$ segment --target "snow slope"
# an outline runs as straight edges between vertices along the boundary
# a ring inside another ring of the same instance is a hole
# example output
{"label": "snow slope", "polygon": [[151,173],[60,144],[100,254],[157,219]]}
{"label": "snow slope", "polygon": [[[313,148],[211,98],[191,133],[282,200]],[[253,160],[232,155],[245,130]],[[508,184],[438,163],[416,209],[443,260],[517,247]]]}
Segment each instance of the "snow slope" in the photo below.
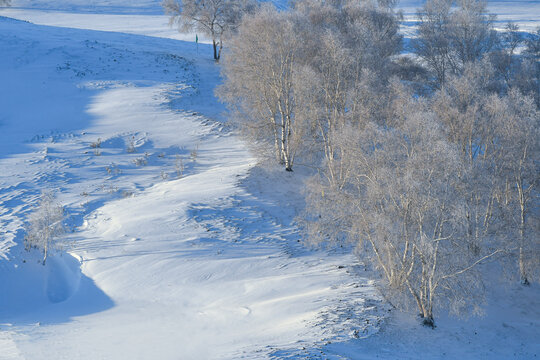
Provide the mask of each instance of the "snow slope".
{"label": "snow slope", "polygon": [[[11,18],[29,21],[35,24],[48,25],[59,27],[123,33],[190,41],[194,41],[196,34],[185,34],[177,32],[177,28],[169,26],[169,17],[161,13],[145,15],[143,14],[112,14],[108,13],[70,12],[54,10],[8,8],[0,10],[0,14]],[[200,39],[201,43],[211,43],[211,40],[205,39],[201,34]]]}
{"label": "snow slope", "polygon": [[[264,172],[222,121],[223,107],[213,98],[213,89],[219,81],[218,69],[210,58],[210,47],[201,43],[199,50],[169,27],[155,0],[32,1],[14,0],[14,5],[28,8],[0,9],[0,275],[0,359],[79,359],[328,358],[335,359],[410,358],[534,358],[540,354],[538,337],[540,297],[539,287],[502,289],[492,297],[502,300],[489,305],[486,318],[463,322],[440,316],[437,330],[423,329],[411,315],[394,314],[378,295],[370,272],[365,272],[353,256],[337,252],[307,251],[297,241],[299,236],[291,222],[301,197],[295,174]],[[39,254],[22,250],[23,222],[43,189],[54,189],[69,213],[70,231],[63,240],[65,252],[50,259],[45,267],[37,263]],[[509,4],[509,17],[527,23],[537,15],[523,6],[513,9]],[[2,14],[32,23],[2,18]]]}
{"label": "snow slope", "polygon": [[163,13],[160,4],[161,0],[56,0],[52,1],[46,0],[12,0],[12,7],[20,8],[61,11],[79,13],[95,13],[122,14],[133,14],[160,15]]}
{"label": "snow slope", "polygon": [[[0,268],[0,320],[2,357],[34,359],[158,358],[162,359],[251,358],[267,357],[278,351],[295,351],[339,337],[364,336],[378,330],[380,300],[371,280],[353,277],[348,270],[355,262],[353,256],[306,251],[297,243],[298,233],[289,225],[292,212],[282,210],[277,199],[263,196],[268,183],[257,184],[248,179],[255,162],[243,144],[214,120],[223,110],[211,94],[219,78],[208,47],[200,44],[199,56],[194,44],[147,36],[36,25],[0,17],[0,46],[5,55],[0,58],[2,129],[0,133],[0,220],[3,228]],[[38,264],[39,253],[22,250],[23,222],[43,189],[53,189],[70,214],[70,232],[63,238],[65,252],[49,259],[46,266]],[[79,26],[95,27],[97,17],[79,18]],[[332,326],[321,325],[323,317],[337,317]],[[361,316],[348,314],[354,306]],[[50,13],[49,23],[57,20],[55,13]]]}
{"label": "snow slope", "polygon": [[[88,13],[92,14],[99,13],[115,14],[162,15],[163,11],[161,5],[162,0],[56,0],[52,1],[48,0],[12,0],[12,6],[18,8],[46,10],[50,10],[74,13]],[[270,1],[280,8],[285,8],[289,0],[260,0],[263,1]]]}

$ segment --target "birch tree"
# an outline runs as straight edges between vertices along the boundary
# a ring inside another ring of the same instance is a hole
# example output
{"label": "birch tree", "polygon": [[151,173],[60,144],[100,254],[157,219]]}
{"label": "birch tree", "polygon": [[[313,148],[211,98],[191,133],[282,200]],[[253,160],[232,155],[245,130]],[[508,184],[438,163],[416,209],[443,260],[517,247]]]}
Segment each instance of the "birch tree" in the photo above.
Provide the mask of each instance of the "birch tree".
{"label": "birch tree", "polygon": [[497,34],[493,26],[495,15],[487,14],[487,2],[483,0],[457,0],[458,8],[452,12],[450,19],[450,37],[452,48],[457,59],[458,70],[462,70],[465,64],[480,60],[483,56],[491,51],[497,42]]}
{"label": "birch tree", "polygon": [[[401,37],[398,32],[398,21],[392,7],[369,2],[364,3],[346,0],[329,2],[317,0],[296,2],[296,8],[305,21],[299,23],[297,32],[304,40],[302,61],[294,79],[295,95],[297,106],[297,118],[301,118],[303,123],[309,123],[316,145],[315,152],[323,158],[328,169],[329,180],[337,185],[343,182],[347,175],[347,169],[335,166],[341,163],[333,161],[339,156],[333,143],[334,133],[344,126],[347,121],[360,118],[357,113],[362,109],[371,108],[375,99],[380,99],[380,104],[386,101],[385,93],[391,59],[401,49]],[[367,87],[362,86],[368,79],[373,80],[369,87],[377,87],[379,98],[366,93]]]}
{"label": "birch tree", "polygon": [[528,71],[525,72],[528,85],[523,88],[528,93],[532,95],[535,99],[537,107],[540,108],[540,27],[538,27],[536,31],[530,36],[526,42],[526,48],[525,53],[527,64]]}
{"label": "birch tree", "polygon": [[239,126],[253,141],[263,157],[268,156],[268,149],[273,149],[274,158],[288,171],[292,171],[295,157],[301,146],[304,127],[299,124],[295,116],[296,104],[294,96],[293,78],[296,64],[301,46],[301,41],[294,32],[293,17],[292,13],[280,12],[270,6],[265,6],[253,16],[246,17],[239,27],[238,32],[231,40],[230,50],[224,62],[222,70],[224,85],[218,88],[217,94],[233,111]]}
{"label": "birch tree", "polygon": [[539,152],[538,133],[540,116],[532,99],[522,95],[519,91],[511,89],[508,96],[501,96],[495,93],[490,94],[489,89],[493,73],[485,61],[467,65],[462,76],[451,76],[445,87],[434,96],[433,109],[445,126],[450,141],[457,144],[464,159],[472,169],[461,190],[466,194],[467,240],[473,250],[479,252],[482,245],[499,247],[506,238],[511,239],[506,247],[511,253],[517,253],[520,278],[523,284],[529,283],[532,274],[537,272],[538,242],[533,242],[539,235],[529,232],[533,231],[530,218],[534,218],[533,208],[538,205],[538,166]]}
{"label": "birch tree", "polygon": [[296,116],[304,120],[313,129],[311,136],[315,143],[314,149],[320,158],[325,159],[329,181],[339,186],[345,180],[347,170],[334,160],[339,156],[333,142],[335,138],[335,132],[340,130],[346,123],[352,103],[351,93],[359,79],[360,74],[349,49],[345,48],[337,35],[327,31],[322,37],[318,48],[319,52],[311,59],[310,64],[303,67],[297,71],[294,79],[295,87],[295,95],[298,108]]}
{"label": "birch tree", "polygon": [[56,248],[58,244],[57,240],[64,232],[64,208],[60,205],[56,203],[51,193],[42,193],[37,209],[29,215],[29,220],[26,228],[25,245],[26,251],[34,248],[39,249],[43,254],[42,264],[45,265],[48,257],[52,250]]}
{"label": "birch tree", "polygon": [[518,47],[524,42],[518,25],[510,22],[505,26],[505,31],[501,33],[499,37],[498,48],[490,54],[490,60],[499,75],[502,79],[506,88],[512,87],[514,82],[514,78],[519,70],[519,66],[521,62],[517,56],[516,51]]}
{"label": "birch tree", "polygon": [[482,298],[482,282],[476,269],[480,264],[501,251],[489,248],[479,253],[471,252],[467,240],[467,198],[461,189],[471,167],[464,161],[458,146],[447,140],[444,129],[424,101],[415,101],[416,112],[407,114],[402,124],[392,128],[369,123],[362,127],[347,126],[338,136],[344,155],[339,160],[350,164],[351,173],[346,184],[340,188],[333,185],[323,176],[317,176],[310,181],[305,218],[308,242],[317,244],[339,241],[349,241],[356,245],[358,255],[370,259],[386,283],[385,291],[398,305],[415,304],[425,324],[433,327],[435,311],[448,308],[455,313],[479,312]]}
{"label": "birch tree", "polygon": [[244,13],[253,9],[255,5],[253,1],[249,0],[163,0],[162,5],[166,14],[170,16],[170,24],[177,24],[180,32],[190,32],[194,30],[199,32],[211,38],[213,45],[213,55],[215,60],[220,60],[224,37],[232,33],[238,25]]}
{"label": "birch tree", "polygon": [[467,241],[472,251],[480,252],[486,237],[492,236],[491,228],[498,220],[494,213],[494,206],[495,198],[500,186],[500,179],[496,173],[496,167],[498,148],[494,146],[495,140],[494,114],[487,111],[485,106],[490,94],[489,90],[493,77],[493,71],[488,61],[482,61],[475,63],[467,63],[462,76],[453,75],[449,77],[444,88],[438,91],[434,96],[431,107],[444,126],[449,141],[457,145],[463,160],[471,170],[463,180],[463,186],[461,190],[466,199]]}
{"label": "birch tree", "polygon": [[457,0],[457,8],[452,7],[454,0],[428,0],[418,12],[419,25],[418,36],[412,43],[415,51],[435,74],[435,85],[439,88],[444,86],[448,74],[454,74],[461,73],[467,63],[479,60],[492,49],[496,41],[496,33],[493,27],[494,17],[487,14],[486,3],[482,0]]}
{"label": "birch tree", "polygon": [[520,281],[527,286],[532,280],[538,281],[540,273],[540,240],[538,228],[533,225],[540,221],[534,209],[538,209],[539,201],[540,169],[540,114],[537,109],[532,98],[523,96],[518,90],[512,90],[506,98],[493,97],[491,102],[492,112],[496,114],[497,144],[500,148],[498,163],[499,176],[504,180],[504,187],[502,191],[501,201],[504,208],[509,214],[510,224],[510,239],[517,239],[509,244],[509,249],[516,249]]}
{"label": "birch tree", "polygon": [[415,51],[426,63],[429,68],[435,73],[436,79],[436,83],[440,86],[444,84],[448,73],[452,71],[455,67],[451,54],[449,34],[450,11],[452,4],[452,0],[427,0],[424,4],[423,8],[419,10],[417,16],[419,20],[418,34],[418,38],[412,42]]}

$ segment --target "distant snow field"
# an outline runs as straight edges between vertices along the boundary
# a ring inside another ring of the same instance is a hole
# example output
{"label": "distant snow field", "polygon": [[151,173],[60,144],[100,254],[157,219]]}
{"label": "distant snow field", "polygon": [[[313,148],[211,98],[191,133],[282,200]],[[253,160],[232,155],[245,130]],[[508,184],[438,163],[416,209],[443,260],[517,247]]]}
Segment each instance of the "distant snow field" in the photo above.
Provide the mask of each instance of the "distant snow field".
{"label": "distant snow field", "polygon": [[[540,297],[536,284],[526,296],[517,287],[508,302],[522,306],[508,310],[506,302],[489,306],[487,318],[464,323],[441,317],[439,329],[419,328],[416,320],[396,315],[380,296],[374,280],[353,255],[334,251],[304,249],[293,221],[295,209],[301,205],[301,189],[290,178],[261,170],[243,142],[228,130],[221,113],[225,110],[212,93],[219,81],[219,69],[211,59],[207,39],[196,47],[193,34],[180,34],[170,26],[157,0],[12,0],[13,7],[0,12],[0,359],[213,359],[308,358],[312,359],[432,358],[444,355],[449,358],[530,358],[540,355],[538,332],[540,310],[531,300]],[[37,252],[23,250],[24,224],[43,190],[52,190],[68,212],[69,231],[62,239],[63,247],[42,266]],[[495,1],[489,5],[501,21],[514,20],[526,31],[540,25],[540,1]],[[406,17],[412,16],[420,1],[402,1]]]}
{"label": "distant snow field", "polygon": [[[536,0],[503,0],[499,1],[495,0],[493,1],[487,1],[488,7],[488,11],[493,14],[497,15],[496,24],[496,29],[503,29],[508,22],[510,21],[518,25],[522,31],[534,31],[540,24],[540,1]],[[407,22],[416,20],[416,12],[422,5],[424,1],[418,0],[400,0],[396,7],[403,10],[405,21]]]}
{"label": "distant snow field", "polygon": [[[114,14],[88,13],[82,12],[74,13],[62,11],[25,9],[6,9],[0,10],[0,14],[11,18],[29,21],[35,24],[70,28],[124,33],[191,41],[195,41],[195,34],[183,34],[178,32],[176,27],[169,26],[169,19],[166,15]],[[205,39],[201,36],[201,43],[211,43],[211,40]]]}

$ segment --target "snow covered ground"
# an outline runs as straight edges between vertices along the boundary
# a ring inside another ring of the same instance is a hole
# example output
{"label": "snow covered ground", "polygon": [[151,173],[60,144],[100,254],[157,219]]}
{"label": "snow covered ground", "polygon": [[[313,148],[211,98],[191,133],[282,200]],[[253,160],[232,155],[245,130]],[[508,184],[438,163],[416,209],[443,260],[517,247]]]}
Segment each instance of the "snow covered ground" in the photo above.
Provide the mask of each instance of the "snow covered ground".
{"label": "snow covered ground", "polygon": [[[496,27],[502,29],[509,20],[519,25],[522,30],[527,31],[531,31],[540,25],[540,1],[536,0],[491,0],[487,2],[489,12],[497,15]],[[402,9],[404,13],[406,21],[414,21],[417,10],[422,6],[423,1],[419,0],[400,0],[396,8]]]}
{"label": "snow covered ground", "polygon": [[[165,15],[161,14],[156,15],[152,14],[147,15],[137,14],[111,14],[107,13],[69,12],[54,10],[44,10],[11,8],[2,10],[3,15],[11,18],[29,21],[35,24],[52,25],[60,27],[101,31],[117,32],[121,33],[142,35],[180,40],[194,41],[196,34],[187,34],[179,33],[176,28],[169,26],[169,17]],[[211,40],[205,39],[201,34],[200,39],[201,43],[211,43]]]}
{"label": "snow covered ground", "polygon": [[[211,93],[219,78],[208,47],[201,44],[198,56],[195,44],[147,36],[104,31],[110,18],[103,16],[77,17],[78,29],[69,28],[60,15],[45,10],[40,16],[45,26],[0,17],[2,56],[0,60],[2,127],[0,134],[0,220],[2,228],[0,274],[0,299],[1,357],[34,359],[43,357],[51,359],[141,358],[146,359],[258,358],[279,351],[306,348],[355,331],[363,336],[377,330],[379,299],[370,279],[353,277],[345,266],[355,263],[353,256],[306,251],[297,241],[298,235],[290,225],[293,210],[283,210],[276,198],[266,198],[263,193],[270,182],[249,181],[255,161],[242,143],[215,120],[223,110]],[[45,267],[37,263],[38,253],[28,253],[22,248],[23,222],[44,189],[54,190],[69,212],[71,232],[63,239],[67,253],[50,258]],[[334,326],[320,326],[322,317],[344,315]],[[154,27],[141,20],[138,32],[155,36]],[[352,307],[363,312],[362,317],[345,315]],[[3,10],[3,15],[12,15],[14,10]],[[29,21],[37,13],[28,10]],[[16,10],[21,18],[26,10]],[[63,27],[49,26],[56,21]],[[297,199],[298,194],[283,194]]]}
{"label": "snow covered ground", "polygon": [[[520,31],[525,32],[534,32],[540,25],[540,0],[493,0],[487,1],[489,13],[497,15],[494,24],[496,30],[504,30],[509,21],[519,26]],[[396,8],[403,11],[403,21],[400,29],[407,40],[416,36],[417,22],[417,11],[423,6],[423,1],[419,0],[400,0]]]}
{"label": "snow covered ground", "polygon": [[[296,208],[301,206],[300,188],[293,179],[303,175],[267,172],[260,168],[243,143],[228,129],[212,90],[219,81],[219,70],[212,60],[210,47],[181,40],[194,40],[169,28],[156,0],[63,0],[45,1],[13,0],[14,8],[0,11],[0,359],[102,359],[323,358],[531,358],[539,356],[540,294],[538,287],[505,289],[500,298],[513,294],[510,298],[490,305],[485,318],[462,322],[441,316],[437,330],[424,329],[409,315],[394,314],[379,296],[369,272],[365,272],[352,255],[303,249],[292,221]],[[41,190],[54,190],[69,212],[70,232],[64,237],[64,254],[55,256],[44,266],[37,263],[38,254],[25,252],[22,245],[24,221],[37,202]],[[523,3],[513,11],[503,1],[513,19],[528,23],[538,12],[527,11]]]}

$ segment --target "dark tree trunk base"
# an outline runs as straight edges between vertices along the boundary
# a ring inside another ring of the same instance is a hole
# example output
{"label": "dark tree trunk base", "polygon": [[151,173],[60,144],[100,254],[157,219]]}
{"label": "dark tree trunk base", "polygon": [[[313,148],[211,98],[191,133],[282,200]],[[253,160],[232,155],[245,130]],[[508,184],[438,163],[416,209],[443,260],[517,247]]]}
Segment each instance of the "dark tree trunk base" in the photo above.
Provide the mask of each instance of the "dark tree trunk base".
{"label": "dark tree trunk base", "polygon": [[433,329],[436,327],[435,324],[433,317],[424,317],[421,313],[420,316],[422,320],[422,325],[428,327],[432,328]]}
{"label": "dark tree trunk base", "polygon": [[214,60],[219,60],[217,50],[217,45],[214,39],[213,41],[213,50]]}

